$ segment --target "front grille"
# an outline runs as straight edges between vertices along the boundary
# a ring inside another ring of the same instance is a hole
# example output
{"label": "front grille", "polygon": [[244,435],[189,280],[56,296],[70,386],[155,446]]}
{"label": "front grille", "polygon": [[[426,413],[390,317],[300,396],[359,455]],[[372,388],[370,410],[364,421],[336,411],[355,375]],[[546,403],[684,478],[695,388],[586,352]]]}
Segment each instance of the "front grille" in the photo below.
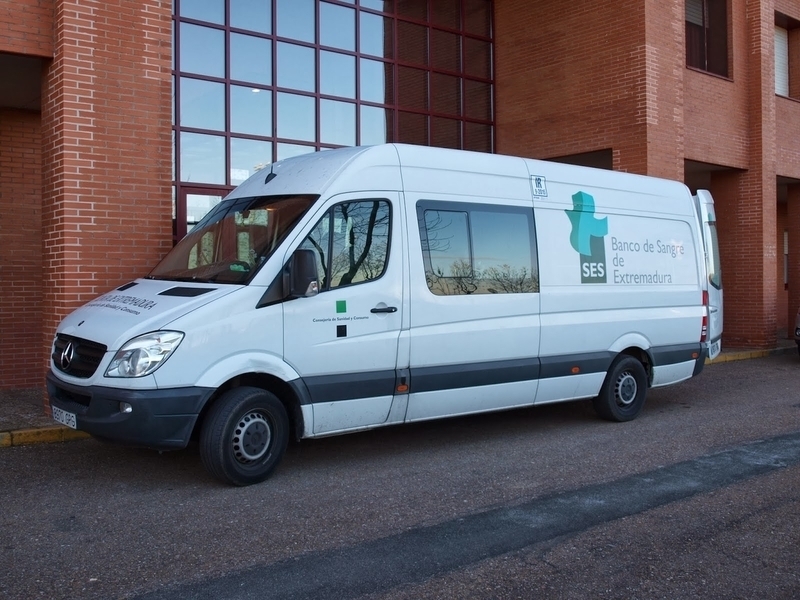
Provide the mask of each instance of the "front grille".
{"label": "front grille", "polygon": [[88,378],[93,375],[107,350],[105,345],[68,335],[59,334],[56,339],[52,357],[54,365],[59,371],[75,377]]}

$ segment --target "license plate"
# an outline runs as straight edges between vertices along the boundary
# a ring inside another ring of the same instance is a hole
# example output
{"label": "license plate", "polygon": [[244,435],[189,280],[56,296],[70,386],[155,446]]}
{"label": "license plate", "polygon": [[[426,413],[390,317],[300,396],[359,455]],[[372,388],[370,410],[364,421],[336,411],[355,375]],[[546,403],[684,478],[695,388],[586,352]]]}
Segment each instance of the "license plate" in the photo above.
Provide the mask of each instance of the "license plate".
{"label": "license plate", "polygon": [[719,355],[721,348],[721,341],[717,340],[716,342],[712,343],[709,349],[709,358],[713,360],[715,358]]}
{"label": "license plate", "polygon": [[76,414],[68,412],[51,405],[52,415],[55,421],[70,428],[75,429],[77,428],[76,423]]}

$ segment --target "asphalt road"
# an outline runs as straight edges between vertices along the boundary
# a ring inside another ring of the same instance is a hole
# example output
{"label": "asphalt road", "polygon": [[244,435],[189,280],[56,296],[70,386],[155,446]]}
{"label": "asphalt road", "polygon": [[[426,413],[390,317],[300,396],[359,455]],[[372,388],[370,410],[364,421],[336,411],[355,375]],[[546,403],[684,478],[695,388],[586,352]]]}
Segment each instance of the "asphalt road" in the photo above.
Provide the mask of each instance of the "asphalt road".
{"label": "asphalt road", "polygon": [[633,423],[615,424],[598,420],[587,401],[408,426],[293,444],[272,479],[255,487],[233,488],[217,484],[204,473],[196,449],[164,454],[104,445],[92,440],[0,449],[0,598],[316,598],[420,599],[431,598],[799,598],[800,592],[800,360],[796,354],[713,365],[692,381],[650,392],[644,412]]}

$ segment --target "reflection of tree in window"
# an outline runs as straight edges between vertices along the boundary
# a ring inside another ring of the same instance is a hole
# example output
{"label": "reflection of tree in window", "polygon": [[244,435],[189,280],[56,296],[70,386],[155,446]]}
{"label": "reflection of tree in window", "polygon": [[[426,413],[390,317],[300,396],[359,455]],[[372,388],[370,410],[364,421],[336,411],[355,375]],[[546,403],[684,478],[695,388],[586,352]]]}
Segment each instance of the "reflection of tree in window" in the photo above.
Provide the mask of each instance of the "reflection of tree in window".
{"label": "reflection of tree in window", "polygon": [[535,270],[532,214],[524,209],[500,209],[492,208],[485,210],[454,211],[438,210],[425,210],[422,224],[425,233],[421,241],[426,265],[425,274],[428,287],[436,295],[527,293],[539,292],[538,275]]}
{"label": "reflection of tree in window", "polygon": [[321,290],[374,280],[384,273],[388,253],[389,227],[390,213],[388,203],[384,201],[363,201],[342,203],[333,208],[317,225],[301,246],[313,249],[317,257],[317,264],[322,275]]}
{"label": "reflection of tree in window", "polygon": [[424,211],[426,238],[423,242],[424,246],[423,251],[427,251],[430,255],[431,268],[435,272],[446,277],[457,277],[471,276],[471,264],[468,227],[468,216],[466,212],[428,210]]}
{"label": "reflection of tree in window", "polygon": [[474,271],[468,262],[462,260],[453,262],[449,270],[449,274],[445,275],[440,269],[435,272],[426,270],[426,281],[431,291],[438,295],[464,295],[476,293],[502,294],[515,293],[537,293],[539,288],[538,278],[533,275],[528,268],[524,267],[518,269],[506,264],[496,267],[491,267],[481,271]]}
{"label": "reflection of tree in window", "polygon": [[426,280],[430,289],[438,295],[464,295],[471,294],[477,291],[478,287],[478,280],[468,260],[459,259],[455,261],[449,266],[447,274],[438,266],[435,271],[430,271],[426,272]]}
{"label": "reflection of tree in window", "polygon": [[491,293],[532,293],[538,291],[538,278],[533,276],[527,267],[516,269],[507,264],[498,267],[491,267],[482,272],[482,277],[487,285],[487,290]]}
{"label": "reflection of tree in window", "polygon": [[334,288],[369,279],[368,273],[381,273],[385,262],[388,234],[388,210],[380,211],[382,203],[374,202],[341,203],[334,209],[334,224],[341,219],[339,228],[345,231],[335,231],[334,237],[335,245],[333,260],[332,282],[338,281]]}

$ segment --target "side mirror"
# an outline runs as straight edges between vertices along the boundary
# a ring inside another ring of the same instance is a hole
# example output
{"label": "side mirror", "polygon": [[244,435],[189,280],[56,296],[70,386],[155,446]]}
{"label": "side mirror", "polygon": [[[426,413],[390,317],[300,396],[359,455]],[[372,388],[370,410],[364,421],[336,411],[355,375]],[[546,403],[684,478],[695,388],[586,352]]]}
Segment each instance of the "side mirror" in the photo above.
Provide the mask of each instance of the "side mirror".
{"label": "side mirror", "polygon": [[310,249],[298,249],[293,254],[288,266],[288,271],[285,271],[284,288],[289,291],[288,298],[309,297],[316,296],[319,290],[318,275],[316,257],[314,251]]}

